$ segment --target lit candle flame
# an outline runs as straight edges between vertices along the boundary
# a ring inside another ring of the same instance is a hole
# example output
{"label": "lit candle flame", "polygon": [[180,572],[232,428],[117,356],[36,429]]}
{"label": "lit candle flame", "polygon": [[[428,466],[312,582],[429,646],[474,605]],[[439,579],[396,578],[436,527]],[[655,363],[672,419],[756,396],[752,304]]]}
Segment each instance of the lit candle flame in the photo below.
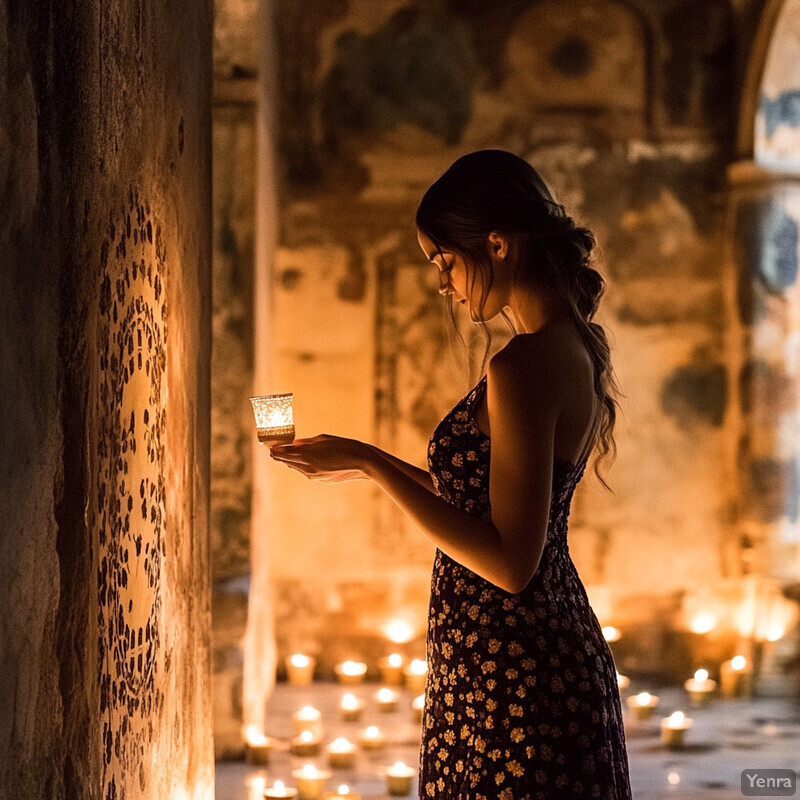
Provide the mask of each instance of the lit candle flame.
{"label": "lit candle flame", "polygon": [[699,612],[691,618],[690,629],[694,632],[700,634],[709,632],[716,626],[716,621],[715,616],[708,612]]}
{"label": "lit candle flame", "polygon": [[304,706],[297,714],[297,718],[303,720],[314,720],[320,718],[320,712],[316,709],[310,706]]}
{"label": "lit candle flame", "polygon": [[674,711],[669,717],[669,725],[676,727],[682,725],[685,719],[685,714],[681,711]]}
{"label": "lit candle flame", "polygon": [[346,693],[342,698],[341,703],[341,707],[345,710],[355,710],[358,706],[358,701],[356,697],[351,693]]}
{"label": "lit candle flame", "polygon": [[305,668],[309,666],[311,660],[308,656],[301,654],[294,654],[291,658],[291,662],[293,666],[300,668]]}
{"label": "lit candle flame", "polygon": [[605,640],[612,643],[618,641],[621,637],[621,631],[617,628],[613,626],[604,626],[602,629],[603,637],[604,635]]}
{"label": "lit candle flame", "polygon": [[314,739],[314,735],[312,731],[308,730],[301,731],[300,738],[305,743],[312,742]]}
{"label": "lit candle flame", "polygon": [[419,659],[413,659],[409,666],[409,672],[413,674],[420,675],[427,673],[427,665],[426,661]]}
{"label": "lit candle flame", "polygon": [[395,700],[395,693],[391,689],[387,688],[383,688],[378,691],[377,696],[379,702],[385,703],[389,703]]}
{"label": "lit candle flame", "polygon": [[285,784],[281,781],[280,780],[276,780],[273,785],[273,788],[277,791],[281,792],[285,791]]}
{"label": "lit candle flame", "polygon": [[747,661],[745,657],[741,655],[736,655],[731,660],[731,668],[736,671],[740,671],[744,669],[747,665]]}
{"label": "lit candle flame", "polygon": [[303,767],[301,771],[304,778],[316,778],[320,775],[317,769],[313,764],[307,763]]}
{"label": "lit candle flame", "polygon": [[379,737],[379,728],[376,726],[369,726],[365,731],[365,737],[373,739]]}
{"label": "lit candle flame", "polygon": [[347,785],[340,785],[338,788],[338,794],[343,796],[349,794],[349,786]]}
{"label": "lit candle flame", "polygon": [[414,638],[414,630],[412,626],[404,620],[397,619],[389,622],[384,629],[385,634],[389,640],[397,644],[403,644],[410,641]]}
{"label": "lit candle flame", "polygon": [[645,706],[650,704],[652,697],[650,693],[646,692],[642,692],[636,695],[636,701],[638,705]]}
{"label": "lit candle flame", "polygon": [[402,664],[402,655],[395,653],[388,656],[387,662],[391,667],[396,668],[400,667]]}
{"label": "lit candle flame", "polygon": [[362,674],[366,671],[366,665],[362,663],[349,660],[341,663],[341,670],[343,674],[350,676],[354,676]]}
{"label": "lit candle flame", "polygon": [[698,669],[694,674],[694,679],[698,682],[702,683],[708,680],[709,674],[706,669]]}

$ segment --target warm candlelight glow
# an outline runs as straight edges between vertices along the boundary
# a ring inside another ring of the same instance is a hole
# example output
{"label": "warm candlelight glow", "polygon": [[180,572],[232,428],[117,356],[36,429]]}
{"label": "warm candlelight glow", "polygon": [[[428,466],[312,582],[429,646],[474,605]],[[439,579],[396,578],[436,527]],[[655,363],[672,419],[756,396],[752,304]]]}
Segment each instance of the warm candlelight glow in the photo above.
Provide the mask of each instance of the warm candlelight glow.
{"label": "warm candlelight glow", "polygon": [[714,615],[709,612],[697,612],[691,619],[689,625],[691,631],[700,634],[707,633],[714,629],[716,625],[716,619]]}
{"label": "warm candlelight glow", "polygon": [[392,653],[394,654],[389,655],[387,659],[388,665],[394,668],[401,668],[403,659],[401,655],[397,653]]}
{"label": "warm candlelight glow", "polygon": [[254,795],[253,800],[262,800],[262,798],[274,799],[291,800],[298,797],[298,790],[287,786],[281,781],[277,779],[271,787],[264,788],[258,798]]}
{"label": "warm candlelight glow", "polygon": [[709,678],[708,670],[702,668],[695,671],[693,678],[686,680],[684,684],[685,688],[689,694],[692,703],[696,705],[705,704],[710,698],[717,686],[716,681]]}
{"label": "warm candlelight glow", "polygon": [[698,669],[694,674],[694,680],[699,682],[703,682],[708,680],[709,674],[706,669]]}
{"label": "warm candlelight glow", "polygon": [[338,787],[337,791],[339,795],[345,795],[349,794],[349,786],[345,784],[343,784]]}
{"label": "warm candlelight glow", "polygon": [[384,633],[388,639],[396,644],[404,644],[412,640],[415,635],[415,631],[412,625],[407,621],[400,619],[394,619],[387,624],[384,629]]}
{"label": "warm candlelight glow", "polygon": [[352,660],[348,660],[336,665],[335,670],[336,675],[339,681],[343,683],[360,683],[366,674],[367,670],[367,665],[362,662],[357,662]]}
{"label": "warm candlelight glow", "polygon": [[732,658],[730,664],[731,668],[735,671],[740,671],[744,669],[747,665],[747,661],[745,657],[741,655],[737,655]]}
{"label": "warm candlelight glow", "polygon": [[396,699],[396,694],[391,689],[385,688],[381,688],[377,693],[377,699],[381,702],[390,702]]}
{"label": "warm candlelight glow", "polygon": [[426,674],[427,670],[427,664],[425,660],[417,659],[413,659],[410,664],[408,670],[410,674],[418,675],[422,675]]}
{"label": "warm candlelight glow", "polygon": [[635,701],[637,705],[642,706],[647,706],[651,704],[652,698],[651,694],[647,692],[641,692],[634,697]]}
{"label": "warm candlelight glow", "polygon": [[662,744],[671,749],[681,749],[684,745],[686,732],[692,725],[692,720],[685,716],[682,711],[675,711],[668,717],[662,719],[661,724],[661,734]]}
{"label": "warm candlelight glow", "polygon": [[260,443],[270,445],[293,441],[295,435],[292,406],[293,393],[285,393],[273,395],[257,396],[250,398],[257,428],[258,439]]}
{"label": "warm candlelight glow", "polygon": [[630,680],[628,677],[617,672],[616,675],[618,685],[618,689],[622,690],[626,688],[630,685]]}
{"label": "warm candlelight glow", "polygon": [[297,667],[302,668],[309,666],[312,660],[307,656],[302,654],[293,654],[290,659],[293,666]]}
{"label": "warm candlelight glow", "polygon": [[291,772],[297,782],[299,793],[301,800],[315,800],[321,797],[323,785],[326,780],[332,776],[330,772],[317,769],[312,763],[306,763],[302,768]]}
{"label": "warm candlelight glow", "polygon": [[612,643],[618,641],[621,637],[621,631],[617,628],[613,626],[604,626],[602,629],[603,636],[607,642]]}
{"label": "warm candlelight glow", "polygon": [[269,738],[254,725],[247,725],[245,731],[245,739],[248,744],[257,746],[261,745],[265,745],[269,742]]}
{"label": "warm candlelight glow", "polygon": [[266,788],[266,779],[261,776],[257,776],[250,779],[249,784],[249,792],[250,800],[261,800],[264,796],[264,791]]}
{"label": "warm candlelight glow", "polygon": [[354,764],[356,748],[354,744],[344,737],[340,737],[335,739],[329,744],[327,749],[329,766],[340,768],[351,768]]}
{"label": "warm candlelight glow", "polygon": [[415,717],[418,721],[422,719],[425,703],[425,694],[416,697],[412,702],[412,708]]}
{"label": "warm candlelight glow", "polygon": [[341,704],[341,708],[347,710],[351,710],[355,709],[359,706],[359,702],[355,695],[351,693],[347,693],[342,697]]}
{"label": "warm candlelight glow", "polygon": [[658,697],[648,692],[641,692],[636,695],[628,697],[626,702],[635,719],[640,720],[646,720],[650,718],[659,701]]}
{"label": "warm candlelight glow", "polygon": [[299,737],[302,741],[307,742],[312,742],[314,739],[314,735],[312,731],[308,730],[305,730],[300,733]]}
{"label": "warm candlelight glow", "polygon": [[668,773],[667,780],[669,784],[674,786],[680,784],[680,775],[676,772],[672,771]]}
{"label": "warm candlelight glow", "polygon": [[368,749],[377,749],[382,748],[385,742],[385,737],[378,727],[373,725],[368,727],[362,734],[360,738],[360,743],[363,748]]}
{"label": "warm candlelight glow", "polygon": [[405,796],[409,794],[411,789],[412,780],[417,770],[408,766],[403,761],[398,761],[386,769],[387,787],[389,795],[394,796]]}

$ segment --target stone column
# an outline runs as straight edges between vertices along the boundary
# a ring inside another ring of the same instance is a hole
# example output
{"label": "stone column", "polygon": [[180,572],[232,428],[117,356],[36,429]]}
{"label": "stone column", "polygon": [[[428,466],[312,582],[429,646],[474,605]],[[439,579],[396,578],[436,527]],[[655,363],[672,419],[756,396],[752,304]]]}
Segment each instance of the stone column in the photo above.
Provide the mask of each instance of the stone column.
{"label": "stone column", "polygon": [[[262,0],[259,7],[261,43],[258,102],[256,113],[257,170],[256,189],[256,224],[254,280],[254,393],[261,394],[286,391],[285,387],[273,387],[274,368],[270,362],[272,327],[272,279],[277,240],[277,206],[276,123],[275,119],[277,63],[273,25],[274,0]],[[244,694],[243,705],[244,725],[262,732],[265,726],[266,703],[274,685],[276,664],[275,621],[270,540],[273,535],[272,476],[274,467],[265,449],[258,444],[253,428],[253,488],[251,526],[251,574],[244,658]]]}
{"label": "stone column", "polygon": [[739,162],[729,169],[729,237],[735,274],[735,304],[738,316],[733,335],[738,341],[738,386],[740,425],[737,457],[738,471],[738,521],[741,534],[742,573],[752,572],[776,580],[796,580],[800,563],[800,358],[800,283],[797,278],[800,247],[800,176],[768,171],[751,162]]}
{"label": "stone column", "polygon": [[210,302],[210,141],[211,3],[186,0],[96,4],[57,0],[23,3],[0,0],[0,317],[3,327],[0,351],[0,792],[1,800],[164,800],[212,800],[214,794],[209,673],[208,501]]}

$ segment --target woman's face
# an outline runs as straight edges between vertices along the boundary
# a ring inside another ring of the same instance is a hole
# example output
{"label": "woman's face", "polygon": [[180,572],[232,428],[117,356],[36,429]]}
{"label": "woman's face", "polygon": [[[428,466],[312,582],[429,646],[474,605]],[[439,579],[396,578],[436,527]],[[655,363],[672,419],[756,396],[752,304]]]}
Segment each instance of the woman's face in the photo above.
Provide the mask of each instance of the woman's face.
{"label": "woman's face", "polygon": [[437,268],[439,279],[439,293],[445,296],[450,295],[460,305],[468,311],[473,322],[491,319],[502,310],[503,305],[497,302],[495,286],[490,291],[481,310],[481,302],[482,284],[480,275],[473,275],[473,267],[467,265],[462,256],[445,250],[439,250],[434,242],[422,232],[418,230],[418,239],[420,246],[428,259]]}

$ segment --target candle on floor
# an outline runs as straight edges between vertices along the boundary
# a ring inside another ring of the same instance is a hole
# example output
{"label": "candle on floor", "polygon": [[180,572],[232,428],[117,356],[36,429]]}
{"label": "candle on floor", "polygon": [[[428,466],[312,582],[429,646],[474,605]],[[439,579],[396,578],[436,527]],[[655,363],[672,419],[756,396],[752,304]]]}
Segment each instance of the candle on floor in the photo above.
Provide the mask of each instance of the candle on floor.
{"label": "candle on floor", "polygon": [[378,661],[381,674],[381,679],[384,684],[392,686],[401,685],[403,680],[403,659],[401,655],[396,652]]}
{"label": "candle on floor", "polygon": [[659,697],[647,692],[642,692],[636,695],[628,697],[626,702],[633,715],[636,720],[642,721],[650,719],[659,702]]}
{"label": "candle on floor", "polygon": [[752,669],[744,656],[738,655],[720,665],[720,688],[723,696],[728,698],[749,696],[752,690]]}
{"label": "candle on floor", "polygon": [[348,785],[343,784],[339,786],[335,792],[326,792],[323,796],[323,800],[361,800],[361,795],[351,790]]}
{"label": "candle on floor", "polygon": [[298,797],[298,790],[293,787],[286,787],[282,781],[275,781],[271,787],[266,787],[263,792],[263,797],[269,799],[267,800],[278,799],[289,800]]}
{"label": "candle on floor", "polygon": [[385,770],[387,782],[387,791],[390,796],[406,796],[411,793],[413,777],[418,773],[416,769],[408,766],[400,760]]}
{"label": "candle on floor", "polygon": [[356,745],[344,737],[340,737],[335,739],[328,745],[327,750],[328,763],[330,767],[341,769],[350,769],[355,765]]}
{"label": "candle on floor", "polygon": [[617,641],[621,638],[621,631],[617,628],[613,626],[604,626],[602,629],[603,636],[608,643],[613,643]]}
{"label": "candle on floor", "polygon": [[260,766],[266,766],[269,762],[270,753],[274,747],[274,743],[269,737],[258,731],[253,727],[248,727],[246,734],[246,744],[245,759],[248,764]]}
{"label": "candle on floor", "polygon": [[684,685],[692,703],[697,706],[706,704],[710,699],[716,689],[717,683],[708,677],[709,673],[704,669],[699,669],[694,673],[694,677],[685,681]]}
{"label": "candle on floor", "polygon": [[425,703],[425,695],[424,694],[416,696],[412,702],[412,709],[414,713],[414,716],[417,721],[421,721],[422,720]]}
{"label": "candle on floor", "polygon": [[366,750],[376,750],[382,748],[385,744],[385,736],[379,729],[377,726],[369,726],[361,735],[359,739],[359,743],[362,748]]}
{"label": "candle on floor", "polygon": [[312,681],[316,660],[312,657],[300,653],[296,653],[286,658],[286,665],[288,682],[292,685],[309,685]]}
{"label": "candle on floor", "polygon": [[304,730],[297,736],[292,739],[290,745],[291,754],[302,757],[312,757],[319,754],[321,743],[311,730]]}
{"label": "candle on floor", "polygon": [[296,736],[299,735],[304,731],[311,731],[317,739],[322,737],[322,724],[320,711],[310,706],[305,706],[293,714],[292,719]]}
{"label": "candle on floor", "polygon": [[364,703],[357,698],[353,693],[347,693],[343,695],[340,705],[340,715],[344,721],[349,722],[358,721],[362,714],[364,707]]}
{"label": "candle on floor", "polygon": [[425,660],[419,659],[415,659],[404,669],[405,682],[408,689],[417,694],[424,692],[427,673],[427,664]]}
{"label": "candle on floor", "polygon": [[295,770],[291,773],[296,782],[300,800],[317,800],[321,798],[325,781],[332,776],[330,771],[320,770],[310,763],[304,765],[301,769]]}
{"label": "candle on floor", "polygon": [[349,660],[335,666],[335,673],[339,682],[343,684],[357,684],[362,682],[367,672],[367,667],[366,663]]}
{"label": "candle on floor", "polygon": [[374,696],[375,701],[380,711],[385,712],[393,712],[397,710],[399,696],[396,692],[389,688],[383,687]]}
{"label": "candle on floor", "polygon": [[682,711],[675,711],[668,717],[662,718],[661,723],[661,739],[664,746],[670,749],[680,749],[684,747],[686,731],[692,726],[693,722],[690,718],[686,717]]}

